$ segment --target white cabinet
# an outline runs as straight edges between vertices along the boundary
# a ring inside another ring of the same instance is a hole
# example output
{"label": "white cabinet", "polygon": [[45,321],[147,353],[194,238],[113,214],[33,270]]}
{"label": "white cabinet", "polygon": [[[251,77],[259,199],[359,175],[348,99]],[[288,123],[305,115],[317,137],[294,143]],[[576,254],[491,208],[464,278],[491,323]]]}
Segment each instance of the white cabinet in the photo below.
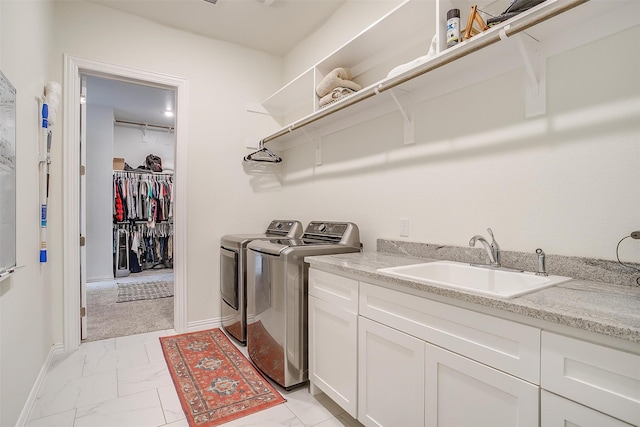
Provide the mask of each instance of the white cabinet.
{"label": "white cabinet", "polygon": [[358,383],[359,397],[358,420],[366,426],[375,427],[415,427],[424,426],[425,366],[425,346],[424,342],[406,334],[365,318],[360,318],[359,327],[359,342]]}
{"label": "white cabinet", "polygon": [[538,427],[538,393],[540,329],[422,298],[312,268],[309,272],[309,376],[311,384],[321,390],[364,425],[377,427],[422,426],[457,427],[467,425],[481,426]]}
{"label": "white cabinet", "polygon": [[640,425],[640,355],[627,352],[544,331],[542,337],[541,376],[541,387],[545,389],[634,425]]}
{"label": "white cabinet", "polygon": [[631,427],[631,425],[589,408],[567,399],[542,390],[541,395],[541,427]]}
{"label": "white cabinet", "polygon": [[352,280],[310,268],[309,275],[309,381],[337,403],[353,417],[357,417],[357,301],[358,281]]}
{"label": "white cabinet", "polygon": [[442,347],[536,384],[539,383],[540,349],[540,329],[507,320],[438,302],[367,283],[361,281],[359,314],[408,333],[425,341]]}
{"label": "white cabinet", "polygon": [[538,387],[532,384],[482,364],[435,346],[426,344],[426,406],[426,427],[458,427],[463,426],[486,427],[538,427]]}
{"label": "white cabinet", "polygon": [[361,317],[359,323],[359,389],[358,420],[366,426],[408,426],[453,427],[467,426],[482,427],[538,427],[538,386],[431,344],[377,322]]}
{"label": "white cabinet", "polygon": [[[540,329],[422,298],[360,281],[359,304],[359,420],[366,425],[425,425],[431,427],[457,427],[461,426],[488,427],[538,427],[538,398]],[[417,343],[424,346],[424,367],[419,370],[415,366],[422,353]],[[426,399],[418,407],[410,399],[423,394]],[[398,389],[399,396],[389,397],[389,381],[394,389]],[[400,423],[392,423],[393,417],[409,417]],[[395,397],[403,399],[405,403],[394,401]],[[421,383],[426,387],[422,390],[416,389]]]}
{"label": "white cabinet", "polygon": [[640,352],[630,352],[539,329],[535,327],[481,313],[311,268],[309,272],[309,343],[310,381],[366,426],[491,427],[623,427],[640,424]]}

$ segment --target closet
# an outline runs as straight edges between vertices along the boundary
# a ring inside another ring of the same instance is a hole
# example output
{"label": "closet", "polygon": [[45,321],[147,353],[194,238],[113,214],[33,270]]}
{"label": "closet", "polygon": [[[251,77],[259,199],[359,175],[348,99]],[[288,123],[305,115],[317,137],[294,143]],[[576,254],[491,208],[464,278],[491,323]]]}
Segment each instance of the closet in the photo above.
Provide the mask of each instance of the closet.
{"label": "closet", "polygon": [[149,269],[173,267],[173,226],[172,222],[173,212],[173,175],[168,173],[113,171],[113,235],[114,277],[121,277]]}
{"label": "closet", "polygon": [[83,218],[86,222],[85,252],[87,258],[80,264],[86,275],[86,286],[81,282],[81,300],[86,308],[81,338],[86,342],[170,329],[174,327],[173,272],[173,236],[175,137],[175,118],[165,114],[174,111],[175,94],[172,90],[95,76],[86,76],[86,144],[81,147],[86,153],[85,173],[86,185],[79,190],[85,199],[86,213]]}

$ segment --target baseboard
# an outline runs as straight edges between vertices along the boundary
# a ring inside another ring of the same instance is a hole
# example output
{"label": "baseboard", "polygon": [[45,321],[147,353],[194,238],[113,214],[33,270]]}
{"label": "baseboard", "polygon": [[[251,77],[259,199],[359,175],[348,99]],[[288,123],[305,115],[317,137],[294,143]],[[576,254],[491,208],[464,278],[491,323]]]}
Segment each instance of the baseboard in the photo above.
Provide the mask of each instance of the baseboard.
{"label": "baseboard", "polygon": [[197,321],[187,323],[187,332],[193,332],[221,327],[221,318],[214,318],[212,319],[208,319]]}
{"label": "baseboard", "polygon": [[43,383],[52,361],[56,355],[64,352],[64,344],[58,343],[51,346],[50,350],[46,358],[36,379],[22,411],[16,423],[16,427],[22,427],[26,425],[29,419],[29,416],[37,398],[38,393]]}
{"label": "baseboard", "polygon": [[108,276],[101,276],[87,277],[86,280],[87,283],[97,282],[102,281],[115,280],[115,278],[113,274],[112,274]]}

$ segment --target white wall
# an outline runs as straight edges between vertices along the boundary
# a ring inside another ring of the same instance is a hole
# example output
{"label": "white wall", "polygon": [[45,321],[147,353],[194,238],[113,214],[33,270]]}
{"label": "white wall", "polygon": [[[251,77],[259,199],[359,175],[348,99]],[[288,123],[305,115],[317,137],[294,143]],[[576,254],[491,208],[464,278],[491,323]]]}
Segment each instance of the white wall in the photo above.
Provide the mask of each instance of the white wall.
{"label": "white wall", "polygon": [[143,133],[140,127],[136,126],[116,125],[114,129],[113,152],[113,157],[117,157],[124,158],[126,162],[134,169],[141,165],[145,165],[145,159],[150,153],[160,157],[162,161],[163,170],[173,170],[175,167],[175,133],[150,128],[146,130],[146,137],[143,141]]}
{"label": "white wall", "polygon": [[[322,141],[322,166],[314,167],[315,146],[308,144],[284,152],[287,177],[274,202],[291,209],[291,215],[305,221],[313,219],[351,220],[359,225],[366,250],[373,251],[377,237],[399,238],[399,218],[410,218],[410,234],[408,240],[465,246],[473,234],[486,234],[486,228],[491,226],[502,249],[532,252],[540,246],[548,253],[615,260],[616,243],[640,226],[640,83],[640,56],[636,54],[640,31],[637,27],[551,58],[547,62],[547,115],[531,119],[524,119],[524,71],[514,71],[416,106],[416,145],[404,146],[400,112],[324,137]],[[620,259],[639,262],[640,244],[629,239],[621,246]]]}
{"label": "white wall", "polygon": [[87,281],[113,279],[113,239],[112,224],[113,220],[112,209],[112,180],[114,128],[114,113],[112,108],[98,105],[87,104],[86,179],[87,190],[86,195],[86,277]]}
{"label": "white wall", "polygon": [[[49,65],[50,40],[53,28],[53,7],[51,1],[21,2],[0,1],[0,68],[17,90],[16,141],[17,203],[17,263],[25,267],[0,283],[0,426],[13,426],[17,421],[36,378],[52,346],[52,302],[54,298],[54,283],[52,279],[52,270],[60,259],[60,253],[50,250],[48,264],[39,264],[39,199],[37,138],[40,131],[38,105],[34,97],[42,96],[45,83],[51,79]],[[52,161],[58,164],[60,157],[54,155]],[[60,133],[60,128],[53,127],[54,133]]]}
{"label": "white wall", "polygon": [[[285,152],[287,179],[281,189],[265,192],[255,191],[251,178],[242,172],[241,162],[247,137],[265,135],[275,127],[270,119],[244,112],[245,103],[264,99],[279,87],[281,64],[277,58],[165,28],[94,4],[58,4],[57,49],[104,61],[187,77],[190,88],[188,171],[188,321],[205,320],[219,316],[217,245],[222,234],[260,232],[271,218],[350,220],[360,225],[366,250],[374,250],[377,237],[398,237],[399,218],[410,218],[410,240],[465,245],[470,237],[491,226],[504,249],[530,251],[542,246],[547,253],[615,259],[615,243],[637,226],[638,200],[626,195],[637,190],[638,174],[630,159],[637,158],[637,121],[612,117],[595,127],[557,128],[556,122],[584,108],[630,111],[615,106],[629,99],[629,92],[638,88],[632,73],[638,70],[638,58],[624,54],[632,38],[625,33],[548,60],[548,114],[538,119],[524,120],[522,72],[514,72],[430,101],[417,107],[417,144],[409,148],[402,145],[400,113],[323,138],[323,166],[314,167],[313,147],[307,145]],[[309,52],[321,42],[312,36],[309,40]],[[583,69],[579,80],[574,77],[575,62]],[[595,62],[591,59],[605,51],[604,60]],[[600,178],[592,170],[604,170]],[[628,254],[637,258],[636,248]],[[157,39],[166,42],[157,48]],[[584,93],[594,94],[583,101]]]}
{"label": "white wall", "polygon": [[[127,67],[173,75],[188,79],[189,94],[188,141],[186,141],[188,198],[187,271],[187,322],[214,319],[219,316],[218,259],[218,243],[221,236],[229,232],[261,232],[272,215],[267,211],[246,209],[247,203],[255,199],[259,205],[267,205],[267,196],[253,196],[240,160],[247,153],[245,138],[261,134],[260,129],[268,124],[264,118],[245,112],[245,104],[265,99],[280,81],[282,59],[228,43],[209,39],[166,27],[117,11],[87,2],[55,2],[56,20],[52,69],[56,79],[62,80],[63,52]],[[62,301],[55,311],[54,336],[58,341],[62,341]],[[55,177],[54,196],[61,199],[60,170]],[[60,270],[54,292],[62,295],[62,274]],[[57,238],[60,243],[62,224],[60,219],[55,223]],[[59,143],[55,154],[59,157],[61,153]]]}

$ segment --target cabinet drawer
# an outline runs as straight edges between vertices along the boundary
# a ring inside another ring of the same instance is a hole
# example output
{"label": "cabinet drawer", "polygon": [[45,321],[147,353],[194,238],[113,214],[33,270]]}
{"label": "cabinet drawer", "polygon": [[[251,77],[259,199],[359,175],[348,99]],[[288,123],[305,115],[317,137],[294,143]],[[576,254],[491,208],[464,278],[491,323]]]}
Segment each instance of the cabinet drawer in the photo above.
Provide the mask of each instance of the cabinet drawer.
{"label": "cabinet drawer", "polygon": [[542,388],[558,394],[634,425],[640,425],[640,355],[630,353],[547,332],[542,332],[541,383]]}
{"label": "cabinet drawer", "polygon": [[361,315],[380,322],[424,340],[498,369],[533,383],[539,384],[540,361],[540,329],[426,299],[366,283],[360,281],[360,292],[359,311]]}
{"label": "cabinet drawer", "polygon": [[546,427],[565,427],[569,426],[584,427],[631,427],[631,425],[577,403],[543,390],[541,392],[541,426]]}
{"label": "cabinet drawer", "polygon": [[323,300],[331,303],[352,313],[357,314],[358,302],[358,281],[330,273],[315,269],[309,269],[309,294]]}

